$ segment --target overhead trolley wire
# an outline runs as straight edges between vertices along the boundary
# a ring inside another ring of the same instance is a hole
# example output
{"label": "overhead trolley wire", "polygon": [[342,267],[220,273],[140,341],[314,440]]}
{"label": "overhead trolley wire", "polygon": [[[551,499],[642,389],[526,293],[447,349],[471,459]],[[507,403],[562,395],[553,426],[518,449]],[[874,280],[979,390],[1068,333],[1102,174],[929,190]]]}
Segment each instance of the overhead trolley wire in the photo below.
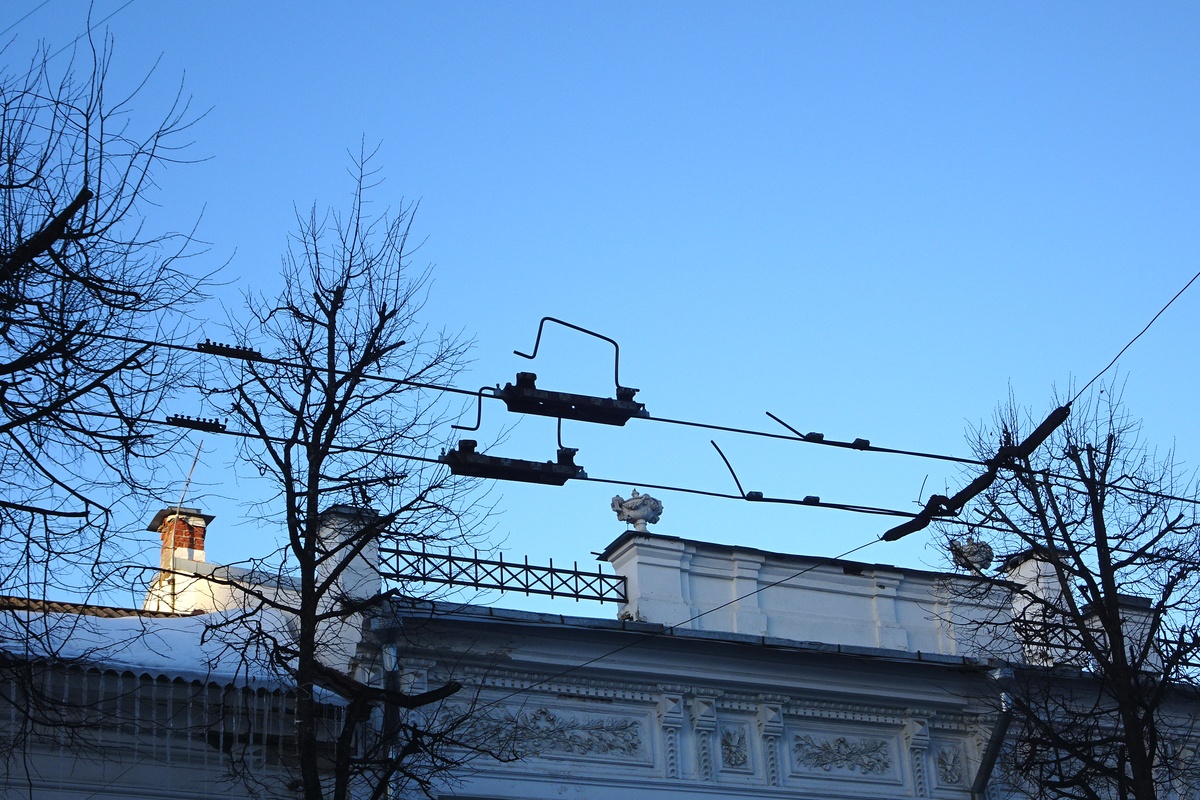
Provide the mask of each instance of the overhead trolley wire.
{"label": "overhead trolley wire", "polygon": [[[1032,452],[1068,417],[1071,405],[1123,355],[1200,276],[1198,271],[1116,355],[1108,364],[1080,389],[1070,402],[1055,410],[1021,445],[1002,448],[994,458],[984,460],[910,450],[878,447],[863,439],[846,442],[825,439],[821,434],[803,434],[773,414],[768,415],[792,432],[792,436],[764,431],[648,415],[635,417],[664,423],[780,440],[940,460],[985,467],[985,472],[952,498],[934,494],[919,513],[912,513],[864,506],[821,502],[818,498],[792,499],[763,497],[760,493],[742,494],[741,498],[721,493],[656,485],[652,487],[741,500],[805,505],[857,512],[906,517],[911,521],[885,533],[885,539],[894,540],[924,527],[934,518],[946,520],[956,515],[966,502],[987,488],[1000,470],[1023,472],[1028,470],[1013,462],[1012,454]],[[318,369],[311,365],[267,357],[255,350],[205,341],[194,346],[91,331],[88,336],[114,341],[202,354],[235,360],[259,362],[284,368],[310,371]],[[365,379],[443,392],[497,399],[501,397],[444,385],[368,373],[357,376]],[[1194,504],[1200,500],[1116,484],[1105,484],[1109,488],[1129,493]],[[55,326],[23,320],[19,324],[53,332],[60,331]],[[1072,482],[1072,476],[1041,471],[1045,476]],[[348,371],[334,369],[333,375],[347,375]],[[580,475],[580,479],[599,480]],[[254,434],[239,434],[253,439]]]}
{"label": "overhead trolley wire", "polygon": [[[707,615],[798,577],[825,563],[841,559],[880,541],[895,540],[909,531],[894,535],[901,529],[892,529],[877,539],[871,540],[832,558],[825,559],[811,566],[695,615],[679,623],[665,627],[660,631],[646,631],[638,638],[509,693],[483,706],[472,709],[472,713],[484,711],[643,643],[671,634],[677,629]],[[1012,452],[1027,455],[1043,443],[1067,418],[1071,405],[1109,369],[1200,276],[1198,271],[1187,284],[1168,301],[1141,331],[1129,341],[1107,365],[1075,394],[1071,401],[1055,410],[1019,445],[1012,446]],[[962,460],[966,462],[987,467],[988,471],[953,498],[942,498],[953,503],[969,494],[972,498],[985,488],[984,482],[990,485],[998,468],[1012,469],[1012,466],[1000,467],[1002,453],[998,453],[996,458],[988,461]],[[793,438],[727,427],[648,417],[660,421],[728,432],[755,435],[766,435],[772,438],[791,439]],[[1195,498],[1184,498],[1163,493],[1106,483],[1109,488],[1158,498],[1191,503],[1200,502]],[[907,514],[915,524],[928,513],[930,506],[919,514]],[[949,516],[938,520],[944,523],[971,524]],[[1070,480],[1070,476],[1057,475],[1042,471],[1045,476]],[[732,467],[721,452],[722,458],[733,474]],[[735,473],[734,481],[742,489]],[[945,456],[946,460],[960,460]],[[737,495],[724,495],[733,499]],[[911,452],[907,455],[924,455]]]}
{"label": "overhead trolley wire", "polygon": [[1149,330],[1149,329],[1162,315],[1200,276],[1199,270],[1153,317],[1138,334],[1133,337],[1116,355],[1108,364],[1080,389],[1072,399],[1072,403],[1076,400],[1115,364],[1124,353]]}
{"label": "overhead trolley wire", "polygon": [[[210,356],[236,361],[247,361],[303,371],[316,372],[342,377],[350,374],[348,370],[336,369],[332,370],[322,367],[265,356],[253,349],[215,343],[208,339],[196,345],[160,341],[97,331],[89,331],[83,334],[92,338]],[[372,373],[357,376],[364,380],[388,383],[463,395],[476,396],[478,392],[457,387],[424,382]],[[62,332],[60,328],[46,323],[18,320],[0,314],[0,321],[13,323],[50,332]]]}
{"label": "overhead trolley wire", "polygon": [[0,36],[7,34],[22,22],[48,4],[51,0],[42,0],[42,2],[15,21],[6,28],[0,31]]}
{"label": "overhead trolley wire", "polygon": [[[648,489],[659,489],[667,491],[742,501],[746,498],[742,495],[669,485],[595,477],[583,475],[573,480],[620,486],[636,485]],[[203,428],[204,432],[279,445],[308,446],[306,441],[295,437],[273,436],[246,431],[233,430],[222,427]],[[445,465],[439,458],[359,446],[334,448],[335,453],[356,453],[379,456],[435,465]],[[902,517],[916,516],[912,512],[836,503],[822,503],[821,507],[865,513]],[[104,412],[79,411],[78,416],[125,421],[120,415]],[[161,426],[188,427],[175,422],[151,418],[142,422]]]}
{"label": "overhead trolley wire", "polygon": [[[984,463],[985,471],[952,497],[939,494],[932,495],[921,512],[914,518],[883,533],[883,540],[893,541],[925,528],[935,519],[943,521],[958,515],[967,503],[986,490],[993,484],[1001,469],[1024,472],[1033,471],[1020,465],[1021,461],[1028,461],[1033,452],[1045,442],[1069,417],[1072,405],[1103,375],[1117,362],[1120,358],[1200,276],[1198,271],[1106,365],[1073,396],[1071,400],[1055,409],[1019,444],[1013,443],[1007,435],[995,455]],[[1134,488],[1104,483],[1107,489],[1142,494],[1157,494]],[[1055,474],[1056,479],[1075,480],[1071,477]],[[1196,499],[1172,498],[1196,504]]]}
{"label": "overhead trolley wire", "polygon": [[[681,420],[671,417],[650,415],[631,418],[636,419],[721,432],[796,443],[819,445],[863,452],[887,453],[891,455],[925,458],[962,464],[972,467],[990,467],[989,462],[979,458],[971,458],[924,451],[899,449],[863,443],[864,440],[844,441],[816,438],[811,434],[803,434],[767,410],[767,415],[788,429],[792,434],[778,433],[752,428],[735,427],[691,420]],[[116,335],[96,331],[89,332],[88,336],[126,343],[213,356],[236,361],[250,360],[272,366],[309,371],[319,368],[301,363],[265,356],[254,351],[253,358],[206,349],[202,345],[182,344],[171,342],[159,342],[152,339]],[[376,380],[392,384],[449,393],[462,396],[500,398],[492,395],[480,395],[480,391],[404,378],[393,378],[388,375],[368,373],[359,376],[365,380]],[[1142,330],[1121,349],[1121,353],[1084,386],[1071,400],[1077,399],[1109,369],[1125,351],[1129,349],[1171,305],[1200,277],[1199,271],[1152,319]],[[1107,487],[1155,498],[1198,504],[1200,500],[1138,488],[1108,483]],[[54,326],[41,323],[27,323],[23,320],[24,325],[48,331],[59,331]],[[1044,475],[1063,481],[1075,480],[1069,475],[1043,471]],[[690,488],[692,492],[736,499],[736,495],[728,495],[717,492],[703,492]],[[1001,468],[1011,471],[1025,471],[1011,463]],[[349,374],[341,369],[335,369],[334,375]],[[906,512],[896,512],[896,516],[906,515]],[[671,491],[685,491],[674,487]],[[1,313],[0,320],[7,319]],[[649,487],[654,488],[672,488],[668,487]]]}
{"label": "overhead trolley wire", "polygon": [[881,447],[869,443],[863,444],[834,440],[810,438],[798,432],[770,412],[765,413],[792,432],[790,435],[759,430],[734,427],[649,415],[641,419],[656,422],[772,439],[868,452],[910,456],[928,459],[948,461],[970,465],[985,465],[983,461],[972,458],[910,450]]}
{"label": "overhead trolley wire", "polygon": [[[86,30],[48,56],[47,60],[54,58],[74,45],[85,36],[89,36],[96,28],[116,15],[132,4],[135,0],[128,0],[124,4],[94,23],[90,22]],[[0,34],[3,35],[47,4],[47,0],[19,19]]]}
{"label": "overhead trolley wire", "polygon": [[106,22],[132,4],[135,0],[128,0],[125,3],[95,23],[89,25],[87,30],[65,45],[49,57],[53,58],[72,46],[86,35],[88,35],[98,26]]}
{"label": "overhead trolley wire", "polygon": [[[787,498],[762,498],[760,502],[795,505],[873,515],[910,519],[919,516],[917,512],[835,502],[811,502],[806,500]],[[636,486],[692,495],[740,501],[747,501],[744,495],[663,484],[581,475],[573,480],[618,486]],[[278,445],[309,446],[307,441],[296,437],[274,436],[247,431],[229,429],[221,424],[212,427],[194,428],[203,432]],[[438,458],[361,446],[331,447],[335,454],[357,453],[433,465],[446,466],[445,462]],[[76,411],[76,416],[127,422],[123,416],[109,412],[89,411]],[[167,419],[148,418],[140,421],[145,424],[187,428],[192,426]],[[957,519],[949,519],[945,522],[997,530],[1001,529]],[[209,419],[200,422],[214,422]]]}
{"label": "overhead trolley wire", "polygon": [[[793,433],[782,433],[650,415],[632,418],[654,422],[777,440],[856,450],[955,462],[970,465],[983,466],[985,462],[974,458],[876,446],[862,440],[850,442],[814,438],[800,434],[773,414],[766,414]],[[319,371],[328,375],[329,370],[311,365],[264,356],[248,348],[228,347],[224,352],[208,348],[228,346],[217,345],[209,340],[199,345],[191,345],[159,341],[94,331],[85,335],[101,339],[205,355],[234,360],[248,361],[304,371]],[[357,376],[362,379],[462,395],[500,400],[497,396],[453,386],[423,382],[372,373]],[[22,325],[53,332],[60,330],[48,324],[21,321]],[[349,374],[346,370],[334,369],[331,373],[337,377]],[[253,353],[252,357],[237,354],[238,350],[244,353]],[[0,313],[0,321],[9,319]]]}
{"label": "overhead trolley wire", "polygon": [[[1124,354],[1200,276],[1198,271],[1116,355],[1113,359],[1076,393],[1072,400],[1054,411],[1021,444],[1002,447],[993,458],[986,460],[973,459],[916,451],[877,447],[862,439],[846,442],[826,440],[819,434],[803,434],[773,414],[768,415],[792,432],[792,436],[763,431],[646,415],[640,417],[651,421],[766,438],[933,459],[985,467],[985,472],[952,497],[933,495],[920,512],[914,513],[866,506],[823,502],[814,496],[798,500],[787,498],[767,498],[758,493],[736,495],[655,484],[647,487],[728,499],[802,505],[861,513],[903,517],[908,521],[885,532],[883,540],[893,541],[925,527],[934,519],[968,525],[972,523],[955,518],[965,504],[992,484],[1000,470],[1024,471],[1013,456],[1028,455],[1045,441],[1066,419],[1074,402],[1119,360]],[[266,357],[253,350],[207,342],[193,346],[94,332],[89,335],[108,340],[210,355],[236,360],[259,362],[288,369],[315,370],[311,365]],[[484,392],[366,373],[360,378],[444,392],[483,397]],[[1197,504],[1200,500],[1117,484],[1105,484],[1114,490],[1178,502]],[[432,462],[437,460],[402,454],[379,452],[375,454]],[[1072,482],[1072,476],[1042,471],[1045,476]],[[590,478],[581,474],[576,478],[625,485],[629,482]],[[24,321],[28,326],[50,331],[58,331],[52,326]],[[233,432],[236,437],[264,439],[261,435]],[[733,474],[732,467],[721,452],[721,457]],[[265,437],[284,444],[290,440]],[[333,370],[338,375],[348,374],[343,370]],[[356,448],[345,448],[344,453]]]}
{"label": "overhead trolley wire", "polygon": [[[649,421],[751,436],[781,441],[823,445],[866,452],[875,452],[954,462],[970,466],[989,466],[989,462],[981,459],[870,445],[863,446],[855,443],[809,438],[771,413],[766,413],[793,433],[787,434],[664,417],[649,416],[642,418]],[[237,361],[248,361],[304,371],[319,370],[315,366],[264,356],[254,351],[242,348],[229,348],[230,353],[204,347],[220,347],[209,340],[199,345],[190,345],[98,332],[88,332],[88,336],[113,341],[217,357]],[[417,381],[372,373],[360,375],[362,379],[466,396],[479,397],[479,391],[452,386]],[[764,498],[765,502],[793,504],[910,518],[918,517],[917,513],[838,503],[811,503],[783,498]],[[1106,487],[1143,496],[1200,505],[1200,499],[1178,496],[1146,489],[1110,483]],[[662,485],[645,484],[646,487],[693,494],[746,501],[747,496]],[[60,330],[49,324],[21,321],[26,326],[53,332]],[[1064,481],[1075,480],[1071,475],[1041,471],[1044,476]],[[589,477],[578,479],[628,485],[626,481],[610,481]],[[1020,472],[1022,468],[1009,464],[1001,469]],[[1148,329],[1149,325],[1123,349],[1122,353]],[[1088,387],[1110,367],[1112,363],[1089,382]],[[253,353],[252,357],[233,354],[238,351]],[[335,376],[349,374],[343,370],[333,370]],[[375,453],[381,455],[415,458],[398,454]],[[1155,316],[1155,320],[1169,307],[1169,303]],[[1184,289],[1200,278],[1199,272]],[[233,434],[253,438],[253,434]],[[1171,302],[1183,293],[1180,289]],[[8,319],[0,313],[0,321]],[[954,520],[960,524],[969,524],[964,521]]]}

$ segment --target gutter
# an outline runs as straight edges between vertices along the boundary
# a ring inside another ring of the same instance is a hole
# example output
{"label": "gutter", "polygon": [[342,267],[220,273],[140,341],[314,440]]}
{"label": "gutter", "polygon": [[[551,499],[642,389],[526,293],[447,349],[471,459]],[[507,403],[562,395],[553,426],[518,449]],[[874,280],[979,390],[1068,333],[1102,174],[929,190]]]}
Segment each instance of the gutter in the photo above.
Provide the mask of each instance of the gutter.
{"label": "gutter", "polygon": [[[1013,712],[1011,695],[1006,691],[1000,691],[1000,712],[996,719],[970,791],[972,800],[986,800],[986,790],[1013,717]],[[998,683],[1006,683],[1012,679],[1012,669],[1003,668],[994,670],[989,676]]]}

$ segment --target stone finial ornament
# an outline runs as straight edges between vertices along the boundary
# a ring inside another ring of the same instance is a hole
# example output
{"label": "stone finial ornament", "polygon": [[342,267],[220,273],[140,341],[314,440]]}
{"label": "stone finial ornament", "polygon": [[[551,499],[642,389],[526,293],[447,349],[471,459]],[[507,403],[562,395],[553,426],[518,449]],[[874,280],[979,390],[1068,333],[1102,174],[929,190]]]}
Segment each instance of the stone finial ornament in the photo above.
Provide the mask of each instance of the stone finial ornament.
{"label": "stone finial ornament", "polygon": [[628,499],[624,499],[618,495],[612,498],[611,507],[620,521],[632,523],[635,531],[642,532],[647,532],[647,524],[653,524],[659,521],[663,508],[661,501],[647,495],[641,495],[635,488]]}
{"label": "stone finial ornament", "polygon": [[976,572],[984,570],[992,565],[994,558],[994,552],[988,544],[971,536],[967,536],[965,540],[951,540],[950,548],[953,561],[958,566]]}

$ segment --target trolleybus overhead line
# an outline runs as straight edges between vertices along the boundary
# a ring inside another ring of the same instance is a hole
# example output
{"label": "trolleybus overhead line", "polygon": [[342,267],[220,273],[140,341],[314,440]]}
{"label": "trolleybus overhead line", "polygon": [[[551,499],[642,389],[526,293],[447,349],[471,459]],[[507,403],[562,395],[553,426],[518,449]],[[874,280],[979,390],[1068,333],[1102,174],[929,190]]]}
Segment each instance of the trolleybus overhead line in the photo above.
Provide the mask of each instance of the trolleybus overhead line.
{"label": "trolleybus overhead line", "polygon": [[[453,426],[458,429],[475,430],[480,426],[483,397],[502,400],[512,412],[554,417],[559,420],[559,450],[555,461],[540,462],[491,456],[477,452],[477,442],[462,439],[457,449],[444,454],[437,460],[464,475],[560,485],[571,479],[594,480],[572,461],[577,450],[561,446],[561,419],[623,426],[630,418],[771,439],[954,462],[970,466],[983,466],[985,471],[954,496],[932,495],[918,513],[839,503],[826,503],[811,495],[801,499],[766,497],[759,491],[736,495],[666,486],[655,487],[673,491],[686,491],[750,501],[826,507],[840,510],[908,517],[909,521],[884,533],[889,542],[926,527],[933,519],[952,520],[968,502],[991,485],[1000,470],[1023,471],[1019,456],[1027,457],[1068,417],[1071,403],[1106,372],[1200,276],[1198,271],[1118,353],[1115,357],[1066,404],[1056,409],[1021,445],[1002,445],[993,458],[984,460],[914,450],[880,447],[861,437],[849,441],[828,439],[819,432],[803,433],[770,412],[765,412],[792,435],[650,415],[643,404],[632,400],[638,390],[622,386],[619,377],[619,345],[614,339],[553,317],[541,318],[532,354],[514,350],[519,357],[535,359],[547,321],[606,341],[614,346],[614,380],[616,397],[608,398],[538,389],[534,373],[518,373],[515,383],[472,391],[455,387],[381,375],[359,375],[364,379],[477,397],[477,417],[474,427]],[[301,370],[315,370],[315,366],[265,357],[257,349],[207,340],[192,346],[94,332],[87,335],[151,347],[161,347]],[[169,424],[206,430],[222,427],[218,420],[175,416]],[[1199,501],[1112,483],[1113,490],[1190,503]],[[1069,482],[1072,476],[1043,472],[1048,477]],[[23,323],[52,331],[53,326]],[[721,453],[732,475],[732,467]]]}
{"label": "trolleybus overhead line", "polygon": [[[603,398],[571,393],[546,391],[536,387],[537,374],[518,372],[516,382],[505,386],[486,386],[476,390],[378,374],[366,373],[357,376],[361,379],[480,398],[477,405],[482,406],[482,397],[512,404],[514,413],[528,413],[552,417],[563,411],[561,418],[614,425],[625,424],[617,421],[632,405],[640,409],[628,414],[627,418],[776,440],[946,461],[985,467],[985,462],[974,458],[874,445],[868,439],[858,438],[848,441],[827,438],[819,433],[802,434],[770,412],[765,413],[790,431],[785,433],[651,415],[642,403],[635,403],[631,397],[640,390],[617,385],[617,398]],[[315,366],[266,356],[250,347],[205,340],[194,345],[166,342],[100,332],[86,332],[87,336],[109,340],[305,371],[318,370]],[[568,408],[566,404],[585,405],[593,401],[608,401],[597,405],[604,407],[611,403],[613,409],[594,414],[588,411]],[[534,392],[561,396],[546,403],[530,395]],[[54,326],[43,323],[27,323],[31,327],[57,331]],[[334,369],[332,373],[338,377],[349,373],[345,370]],[[459,429],[475,430],[478,426],[479,411],[476,426]],[[528,358],[532,355],[514,352]],[[612,339],[593,334],[608,341]],[[537,410],[530,409],[536,402]]]}

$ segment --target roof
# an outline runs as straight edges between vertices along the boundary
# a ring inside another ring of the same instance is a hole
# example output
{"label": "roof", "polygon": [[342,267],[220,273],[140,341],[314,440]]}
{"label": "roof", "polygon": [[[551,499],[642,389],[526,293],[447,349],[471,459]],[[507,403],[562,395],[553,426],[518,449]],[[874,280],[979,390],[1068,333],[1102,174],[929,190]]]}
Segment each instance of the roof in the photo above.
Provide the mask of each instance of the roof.
{"label": "roof", "polygon": [[756,647],[816,654],[834,655],[956,667],[987,668],[993,666],[990,661],[970,656],[942,654],[787,639],[776,637],[694,629],[630,620],[578,617],[558,614],[428,601],[414,601],[395,597],[392,601],[393,612],[400,619],[418,617],[439,621],[472,624],[502,624],[535,627],[544,630],[572,630],[635,634],[647,637]]}
{"label": "roof", "polygon": [[202,518],[206,526],[215,519],[215,515],[203,513],[200,509],[180,506],[171,506],[158,511],[147,526],[146,530],[156,532],[158,532],[163,522],[168,516],[175,515],[183,515]]}
{"label": "roof", "polygon": [[277,689],[289,685],[284,672],[272,666],[269,653],[252,631],[284,631],[288,620],[268,609],[248,615],[230,614],[181,615],[141,613],[128,609],[110,609],[132,613],[111,616],[93,613],[98,607],[84,607],[89,611],[57,610],[50,607],[77,605],[45,603],[42,608],[0,610],[0,653],[22,660],[48,660],[172,679],[198,680],[232,686]]}
{"label": "roof", "polygon": [[189,616],[181,613],[138,609],[102,605],[0,595],[0,611],[24,611],[38,613],[70,614],[108,618],[147,617],[159,618]]}

